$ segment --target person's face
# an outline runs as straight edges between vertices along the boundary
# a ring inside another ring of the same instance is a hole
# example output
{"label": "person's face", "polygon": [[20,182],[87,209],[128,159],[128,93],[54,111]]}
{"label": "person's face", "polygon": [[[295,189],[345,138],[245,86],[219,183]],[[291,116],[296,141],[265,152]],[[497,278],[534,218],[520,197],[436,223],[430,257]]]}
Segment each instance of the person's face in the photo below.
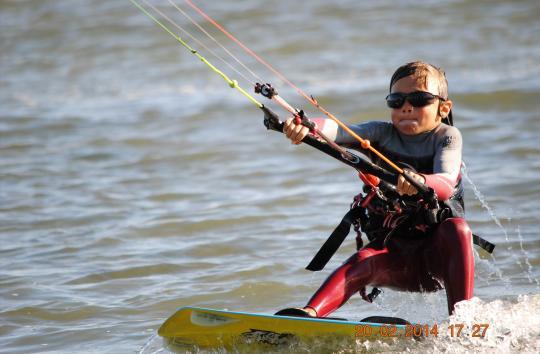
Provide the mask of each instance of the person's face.
{"label": "person's face", "polygon": [[[442,115],[446,116],[450,110],[452,103],[450,100],[442,101],[435,97],[429,104],[422,107],[414,107],[407,99],[400,108],[395,108],[391,109],[391,116],[393,125],[403,134],[408,135],[416,135],[433,129],[439,125],[441,121],[441,115],[439,115],[439,106],[441,106],[440,111]],[[397,81],[391,88],[391,93],[398,93],[407,94],[418,91],[424,91],[435,95],[439,95],[437,82],[432,77],[428,76],[425,84],[419,81],[412,76],[407,76]]]}

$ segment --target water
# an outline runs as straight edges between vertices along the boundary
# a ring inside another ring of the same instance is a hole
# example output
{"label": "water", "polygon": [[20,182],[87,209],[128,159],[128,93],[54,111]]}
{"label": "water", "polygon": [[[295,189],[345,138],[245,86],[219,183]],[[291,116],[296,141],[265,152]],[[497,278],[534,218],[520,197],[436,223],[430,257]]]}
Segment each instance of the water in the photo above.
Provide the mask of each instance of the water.
{"label": "water", "polygon": [[[303,305],[320,283],[355,248],[351,237],[322,273],[312,274],[302,270],[347,209],[350,199],[361,187],[353,171],[305,146],[293,147],[280,136],[263,129],[261,113],[144,16],[129,1],[0,1],[0,300],[0,353],[148,353],[169,352],[154,334],[161,323],[179,306],[190,305],[268,314],[284,306]],[[418,57],[442,66],[448,74],[456,121],[463,134],[467,177],[475,183],[467,186],[467,218],[474,231],[498,245],[492,258],[479,250],[476,256],[475,298],[458,309],[457,320],[490,323],[488,337],[481,340],[440,338],[388,347],[375,343],[360,343],[350,350],[401,351],[509,351],[538,352],[539,284],[539,186],[540,90],[540,5],[535,1],[504,2],[424,1],[391,2],[383,1],[296,2],[273,0],[263,2],[247,1],[197,2],[201,7],[341,119],[351,123],[369,119],[389,119],[383,100],[391,73],[398,66]],[[335,314],[355,319],[376,313],[403,317],[415,322],[448,325],[444,292],[427,295],[386,291],[372,306],[355,297]],[[217,38],[278,89],[289,102],[317,115],[302,99],[218,34]],[[203,41],[204,37],[165,1],[153,2]],[[250,90],[244,79],[231,75]],[[219,49],[213,42],[204,40],[210,48]]]}

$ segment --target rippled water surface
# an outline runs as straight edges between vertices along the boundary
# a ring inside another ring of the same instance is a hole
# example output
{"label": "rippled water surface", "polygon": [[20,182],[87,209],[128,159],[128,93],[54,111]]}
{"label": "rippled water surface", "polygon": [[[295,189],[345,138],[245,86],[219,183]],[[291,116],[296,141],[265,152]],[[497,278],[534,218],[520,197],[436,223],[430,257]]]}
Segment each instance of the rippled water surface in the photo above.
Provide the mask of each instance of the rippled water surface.
{"label": "rippled water surface", "polygon": [[[260,112],[127,1],[0,0],[0,353],[153,353],[169,351],[155,334],[158,327],[177,307],[189,305],[269,314],[282,307],[303,305],[326,276],[354,249],[352,236],[322,273],[311,274],[303,268],[346,211],[352,196],[362,188],[353,171],[305,146],[290,146],[283,137],[264,129]],[[418,57],[442,66],[448,74],[456,124],[464,136],[467,218],[474,231],[498,245],[493,258],[480,251],[476,255],[475,298],[463,305],[456,314],[458,320],[491,323],[493,331],[483,340],[440,338],[413,344],[396,343],[392,346],[361,343],[350,351],[512,351],[535,352],[539,350],[540,206],[540,99],[540,6],[537,1],[372,1],[201,1],[196,3],[346,123],[389,118],[383,99],[394,68]],[[445,292],[427,295],[385,291],[373,306],[354,296],[336,315],[356,319],[372,314],[393,315],[424,323],[447,323]],[[211,32],[292,104],[318,115],[303,99],[220,34]],[[221,50],[165,0],[151,2],[213,50]],[[250,84],[206,51],[200,51],[250,91]],[[174,3],[210,29],[182,0]]]}

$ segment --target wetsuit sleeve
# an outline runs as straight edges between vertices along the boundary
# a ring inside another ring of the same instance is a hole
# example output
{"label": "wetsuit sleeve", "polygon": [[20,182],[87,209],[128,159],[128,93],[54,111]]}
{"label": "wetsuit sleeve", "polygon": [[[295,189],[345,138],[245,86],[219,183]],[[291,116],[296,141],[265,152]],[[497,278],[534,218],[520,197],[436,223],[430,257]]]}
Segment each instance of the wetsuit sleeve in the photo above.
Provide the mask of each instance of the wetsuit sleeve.
{"label": "wetsuit sleeve", "polygon": [[444,200],[448,199],[453,193],[456,184],[460,175],[460,171],[462,158],[462,139],[461,134],[458,129],[454,127],[450,127],[441,137],[437,142],[436,152],[434,159],[433,174],[429,175],[424,175],[427,185],[435,190],[439,199]]}
{"label": "wetsuit sleeve", "polygon": [[[391,124],[386,122],[374,121],[370,121],[356,125],[349,125],[348,127],[354,132],[362,138],[368,140],[372,143],[377,143],[381,141],[385,136],[388,137],[389,135],[389,129],[391,129]],[[359,142],[352,136],[341,128],[337,129],[337,135],[335,139],[335,142],[341,145],[349,147],[355,147],[359,145]]]}
{"label": "wetsuit sleeve", "polygon": [[[316,123],[317,128],[325,134],[329,138],[333,140],[340,145],[353,148],[359,145],[358,141],[340,127],[332,119],[316,118],[312,118],[311,120]],[[347,125],[351,130],[364,139],[370,140],[370,142],[378,142],[386,135],[388,138],[389,128],[391,131],[391,125],[390,123],[375,121],[371,121],[355,125]]]}
{"label": "wetsuit sleeve", "polygon": [[335,140],[338,133],[339,126],[335,122],[330,119],[320,118],[311,118],[311,122],[312,120],[316,125],[316,127],[330,139]]}

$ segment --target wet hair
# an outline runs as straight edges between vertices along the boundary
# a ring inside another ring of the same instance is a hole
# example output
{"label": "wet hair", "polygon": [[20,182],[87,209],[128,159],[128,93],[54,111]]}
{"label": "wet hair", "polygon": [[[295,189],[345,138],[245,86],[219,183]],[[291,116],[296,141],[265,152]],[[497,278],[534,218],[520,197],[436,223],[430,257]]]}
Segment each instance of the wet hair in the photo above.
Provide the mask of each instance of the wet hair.
{"label": "wet hair", "polygon": [[[430,76],[437,81],[438,87],[438,95],[447,101],[448,97],[448,84],[445,73],[443,70],[426,62],[420,61],[414,61],[401,66],[393,74],[390,81],[389,91],[391,91],[393,85],[399,80],[405,77],[412,76],[417,82],[421,83],[425,86],[427,86],[427,81]],[[442,118],[443,122],[449,125],[453,125],[452,112],[450,111],[447,117]]]}

